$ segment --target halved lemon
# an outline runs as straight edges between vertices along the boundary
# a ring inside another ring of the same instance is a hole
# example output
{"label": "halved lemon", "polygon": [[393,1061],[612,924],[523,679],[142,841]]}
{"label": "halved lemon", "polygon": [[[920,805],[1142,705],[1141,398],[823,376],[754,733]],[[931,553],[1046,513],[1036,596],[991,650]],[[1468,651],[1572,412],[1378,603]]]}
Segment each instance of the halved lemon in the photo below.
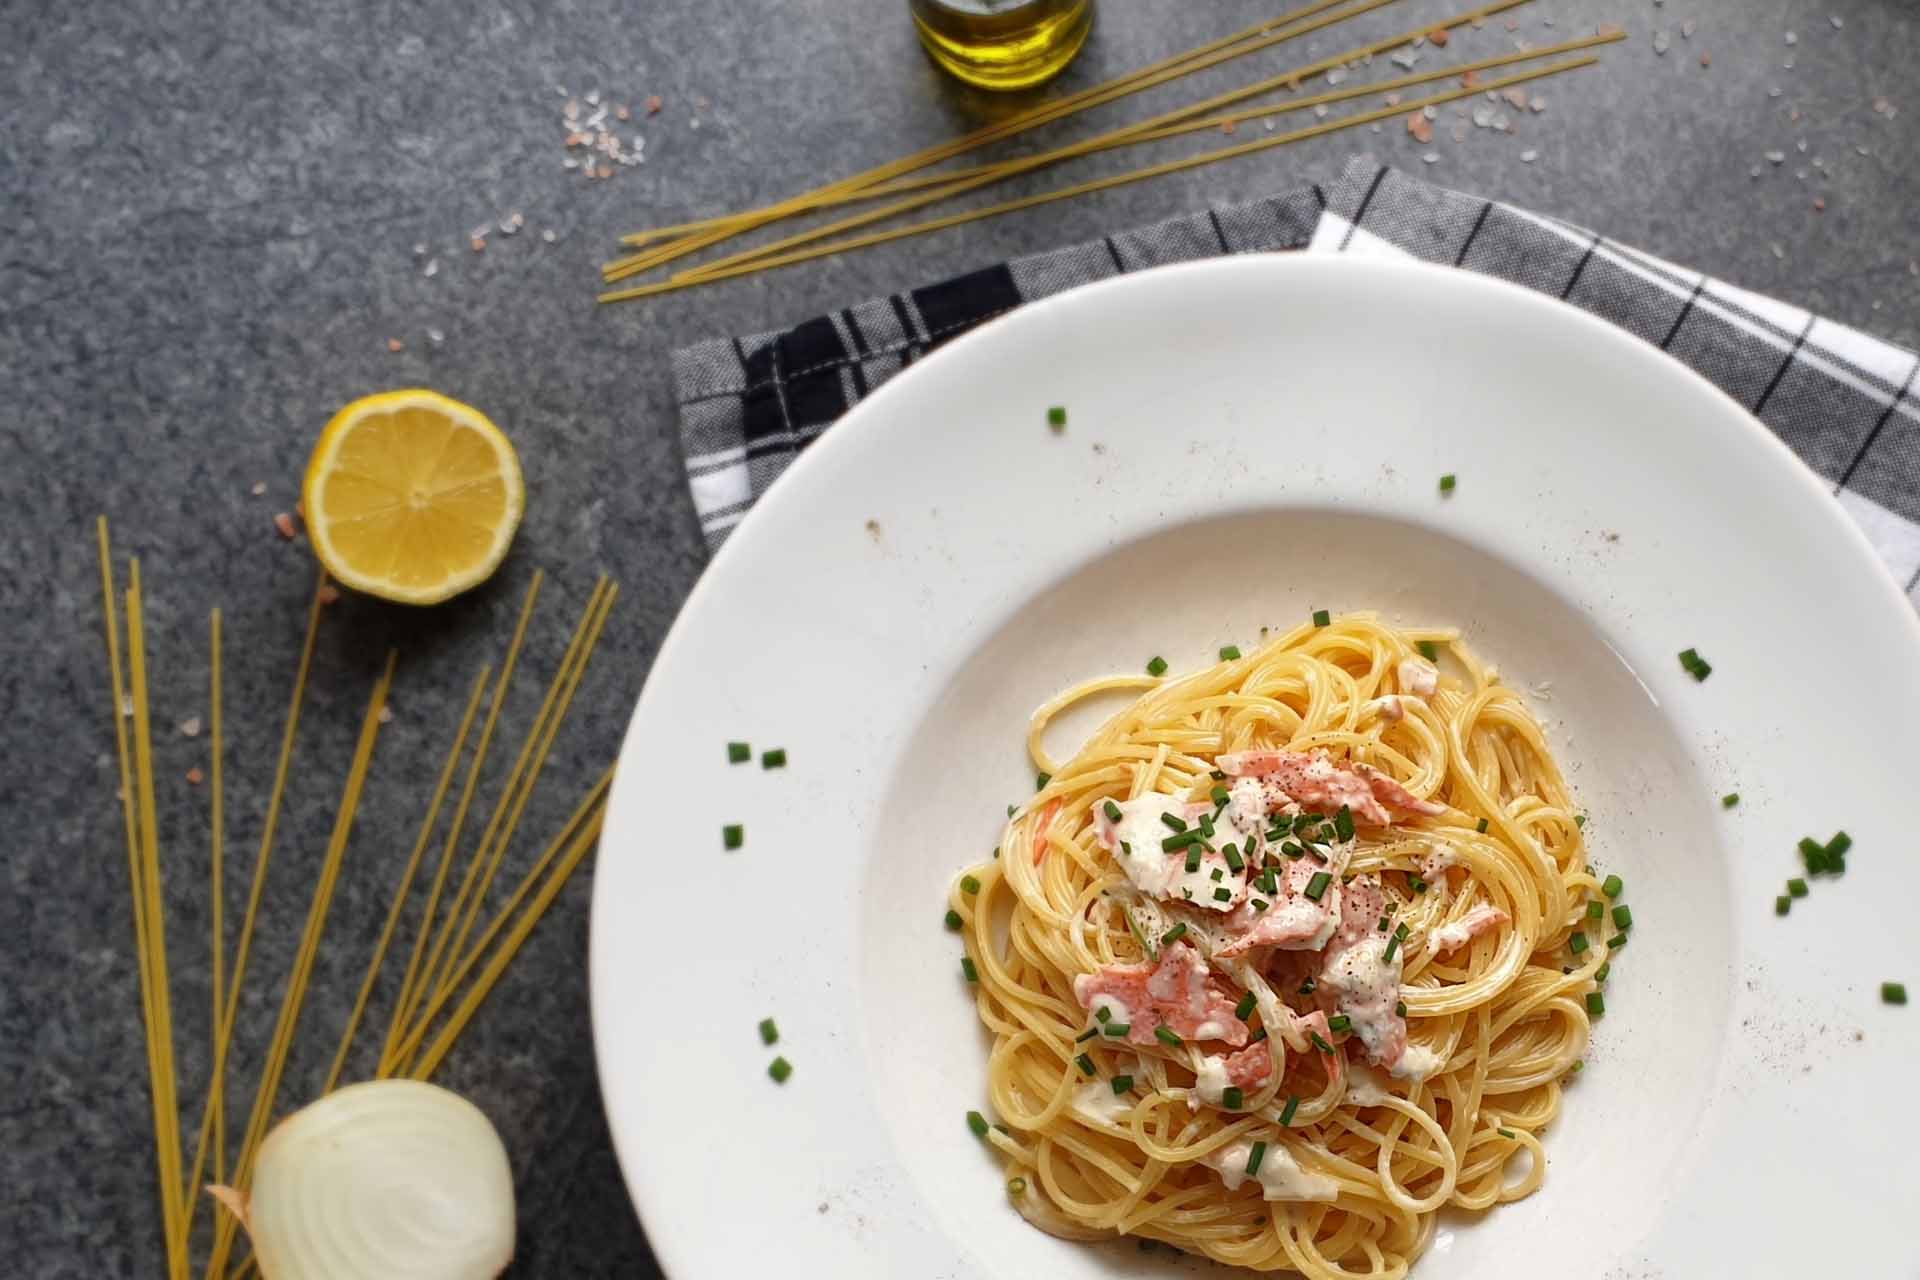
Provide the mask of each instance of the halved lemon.
{"label": "halved lemon", "polygon": [[427,389],[406,389],[361,398],[339,411],[326,426],[309,462],[303,486],[304,516],[313,548],[328,573],[343,585],[393,601],[422,605],[441,602],[486,580],[500,563],[520,522],[525,499],[522,472],[512,445],[498,427],[476,409]]}

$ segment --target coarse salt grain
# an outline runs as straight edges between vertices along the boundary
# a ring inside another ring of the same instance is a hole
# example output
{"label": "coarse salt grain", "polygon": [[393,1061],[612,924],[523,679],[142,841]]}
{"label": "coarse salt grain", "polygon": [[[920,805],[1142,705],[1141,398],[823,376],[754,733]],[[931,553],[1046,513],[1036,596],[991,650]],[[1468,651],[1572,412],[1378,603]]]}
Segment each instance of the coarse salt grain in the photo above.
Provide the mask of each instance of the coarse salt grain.
{"label": "coarse salt grain", "polygon": [[1844,21],[1841,15],[1835,14],[1830,16],[1829,20],[1833,29],[1837,30],[1842,29],[1844,25]]}
{"label": "coarse salt grain", "polygon": [[202,720],[196,716],[182,721],[178,726],[181,735],[190,738],[196,738],[202,731]]}
{"label": "coarse salt grain", "polygon": [[541,240],[546,243],[553,243],[557,238],[557,234],[552,228],[541,231]]}
{"label": "coarse salt grain", "polygon": [[658,114],[664,105],[662,97],[658,94],[647,97],[645,105],[646,112],[649,116]]}
{"label": "coarse salt grain", "polygon": [[1682,23],[1680,27],[1680,33],[1683,39],[1690,39],[1696,29],[1696,23],[1692,20],[1687,20]]}
{"label": "coarse salt grain", "polygon": [[378,718],[379,723],[384,724],[390,723],[394,717],[394,713],[391,705],[383,705],[379,713]]}
{"label": "coarse salt grain", "polygon": [[1325,119],[1329,113],[1329,108],[1324,104],[1320,104],[1315,107],[1314,112],[1315,117],[1319,119]]}
{"label": "coarse salt grain", "polygon": [[1702,52],[1699,57],[1699,65],[1704,68],[1710,68],[1712,64],[1712,56],[1710,52]]}
{"label": "coarse salt grain", "polygon": [[1664,55],[1670,47],[1670,38],[1667,32],[1663,30],[1655,30],[1652,35],[1652,47],[1656,55]]}
{"label": "coarse salt grain", "polygon": [[393,353],[398,353],[404,350],[404,344],[402,340],[396,337],[390,337],[386,343],[388,350]]}
{"label": "coarse salt grain", "polygon": [[1815,212],[1823,212],[1826,208],[1826,202],[1824,197],[1816,197],[1811,204]]}
{"label": "coarse salt grain", "polygon": [[190,785],[200,785],[204,779],[204,775],[202,770],[196,766],[191,768],[186,772],[185,777]]}
{"label": "coarse salt grain", "polygon": [[296,529],[292,516],[285,511],[274,514],[273,525],[283,539],[291,541],[297,536]]}
{"label": "coarse salt grain", "polygon": [[1797,45],[1798,40],[1798,36],[1796,32],[1790,30],[1784,33],[1784,42],[1786,46],[1791,47]]}
{"label": "coarse salt grain", "polygon": [[1538,159],[1538,150],[1528,149],[1520,152],[1520,158],[1523,163],[1532,163]]}
{"label": "coarse salt grain", "polygon": [[437,259],[430,259],[425,265],[422,272],[423,276],[430,278],[436,276],[439,269],[439,264]]}
{"label": "coarse salt grain", "polygon": [[1422,113],[1413,113],[1406,119],[1406,127],[1409,134],[1417,141],[1423,143],[1431,143],[1433,132],[1431,120]]}
{"label": "coarse salt grain", "polygon": [[1438,152],[1428,152],[1422,155],[1423,162],[1430,165],[1438,162],[1441,158]]}
{"label": "coarse salt grain", "polygon": [[626,105],[622,104],[615,108],[615,115],[616,119],[624,122],[630,120],[631,116],[630,108]]}
{"label": "coarse salt grain", "polygon": [[437,328],[430,327],[426,331],[429,341],[435,345],[439,345],[444,341],[445,335],[443,331]]}
{"label": "coarse salt grain", "polygon": [[260,481],[253,484],[251,488],[251,493],[255,496],[263,496],[267,491],[267,485],[265,481]]}
{"label": "coarse salt grain", "polygon": [[413,246],[413,254],[417,257],[425,256],[429,250],[428,245],[423,242],[416,242]]}
{"label": "coarse salt grain", "polygon": [[1776,259],[1783,260],[1785,256],[1785,248],[1780,244],[1776,242],[1770,245],[1771,252]]}

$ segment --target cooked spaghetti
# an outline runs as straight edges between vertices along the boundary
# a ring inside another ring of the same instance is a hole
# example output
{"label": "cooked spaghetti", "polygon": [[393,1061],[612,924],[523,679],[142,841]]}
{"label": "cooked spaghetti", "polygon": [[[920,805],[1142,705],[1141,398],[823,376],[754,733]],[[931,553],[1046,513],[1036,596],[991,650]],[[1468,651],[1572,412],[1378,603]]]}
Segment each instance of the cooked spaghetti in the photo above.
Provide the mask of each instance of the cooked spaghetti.
{"label": "cooked spaghetti", "polygon": [[[1071,688],[1035,713],[1027,739],[1042,787],[1010,821],[1000,850],[956,880],[950,903],[961,919],[979,1016],[993,1036],[988,1095],[1002,1125],[984,1134],[1005,1160],[1013,1204],[1037,1227],[1077,1240],[1132,1233],[1237,1266],[1317,1277],[1401,1276],[1429,1244],[1442,1206],[1479,1210],[1532,1193],[1546,1172],[1540,1135],[1559,1111],[1563,1082],[1580,1067],[1610,948],[1621,941],[1585,855],[1582,825],[1539,725],[1516,694],[1447,630],[1397,630],[1364,613],[1303,626],[1184,678],[1112,677]],[[1136,687],[1143,692],[1058,766],[1041,743],[1048,721],[1083,698]]]}

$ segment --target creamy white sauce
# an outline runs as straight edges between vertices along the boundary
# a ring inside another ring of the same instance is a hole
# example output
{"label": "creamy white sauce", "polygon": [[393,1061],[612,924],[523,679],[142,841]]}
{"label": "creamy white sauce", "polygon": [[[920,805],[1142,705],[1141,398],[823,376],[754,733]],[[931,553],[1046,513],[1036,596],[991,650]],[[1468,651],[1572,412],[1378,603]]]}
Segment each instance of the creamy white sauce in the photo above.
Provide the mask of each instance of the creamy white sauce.
{"label": "creamy white sauce", "polygon": [[1197,1110],[1201,1101],[1217,1107],[1223,1104],[1224,1091],[1230,1084],[1225,1057],[1221,1055],[1207,1055],[1201,1059],[1196,1072],[1197,1078],[1195,1091],[1189,1098],[1190,1107]]}
{"label": "creamy white sauce", "polygon": [[1358,1106],[1381,1106],[1390,1095],[1380,1074],[1364,1063],[1350,1063],[1347,1068],[1347,1079],[1346,1094],[1348,1099]]}
{"label": "creamy white sauce", "polygon": [[[1095,996],[1089,1010],[1096,1022],[1102,1025],[1109,1021],[1130,1025],[1133,1016],[1131,1008],[1124,1002],[1109,994],[1103,993]],[[1103,1009],[1110,1017],[1101,1018],[1100,1014]]]}
{"label": "creamy white sauce", "polygon": [[1409,657],[1400,663],[1397,670],[1398,681],[1404,691],[1419,697],[1430,697],[1437,689],[1437,667],[1417,657]]}
{"label": "creamy white sauce", "polygon": [[[1304,1170],[1299,1165],[1282,1142],[1268,1142],[1255,1178],[1260,1183],[1264,1200],[1272,1201],[1332,1202],[1338,1198],[1338,1184],[1330,1178]],[[1232,1143],[1205,1158],[1204,1163],[1217,1170],[1228,1190],[1236,1190],[1247,1180],[1246,1167],[1252,1152],[1252,1142]]]}
{"label": "creamy white sauce", "polygon": [[1390,1071],[1395,1078],[1408,1079],[1417,1083],[1424,1080],[1442,1067],[1444,1063],[1436,1052],[1423,1046],[1409,1044]]}
{"label": "creamy white sauce", "polygon": [[[1162,841],[1176,834],[1162,817],[1169,813],[1185,821],[1186,802],[1165,793],[1150,793],[1118,804],[1122,818],[1111,824],[1116,862],[1140,892],[1169,901],[1183,901],[1208,910],[1227,913],[1247,897],[1247,860],[1236,873],[1221,851],[1231,842],[1241,853],[1258,839],[1256,820],[1252,836],[1237,823],[1231,803],[1214,823],[1214,836],[1209,842],[1216,852],[1203,852],[1196,871],[1187,871],[1188,850],[1169,852],[1162,848]],[[1215,895],[1222,888],[1229,894],[1223,899]]]}
{"label": "creamy white sauce", "polygon": [[1080,1116],[1100,1123],[1119,1124],[1135,1104],[1130,1097],[1113,1093],[1110,1081],[1096,1080],[1079,1085],[1074,1092],[1071,1108]]}
{"label": "creamy white sauce", "polygon": [[1451,843],[1444,841],[1434,841],[1430,847],[1430,851],[1422,860],[1419,866],[1420,876],[1435,887],[1444,885],[1444,871],[1457,863],[1456,851]]}
{"label": "creamy white sauce", "polygon": [[1445,953],[1465,945],[1472,937],[1471,931],[1464,923],[1456,922],[1434,930],[1430,936],[1430,949],[1436,953]]}
{"label": "creamy white sauce", "polygon": [[1400,697],[1396,695],[1386,695],[1371,700],[1363,705],[1362,712],[1372,711],[1386,721],[1397,722],[1403,719],[1405,714]]}
{"label": "creamy white sauce", "polygon": [[1340,1011],[1350,1017],[1353,1027],[1372,1059],[1379,1060],[1394,1031],[1402,968],[1397,948],[1393,960],[1386,959],[1389,934],[1373,934],[1341,952],[1324,966],[1319,985],[1336,998]]}

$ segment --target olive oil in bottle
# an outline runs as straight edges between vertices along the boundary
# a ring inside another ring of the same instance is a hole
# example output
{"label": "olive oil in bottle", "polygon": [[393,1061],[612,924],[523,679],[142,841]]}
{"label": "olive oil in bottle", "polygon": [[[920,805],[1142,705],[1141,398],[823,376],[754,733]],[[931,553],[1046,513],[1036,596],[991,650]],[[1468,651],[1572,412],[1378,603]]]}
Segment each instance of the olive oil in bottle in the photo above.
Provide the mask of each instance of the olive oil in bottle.
{"label": "olive oil in bottle", "polygon": [[987,89],[1008,90],[1034,86],[1054,76],[1070,62],[1086,39],[1092,23],[1093,0],[907,0],[920,38],[934,60],[961,80]]}

